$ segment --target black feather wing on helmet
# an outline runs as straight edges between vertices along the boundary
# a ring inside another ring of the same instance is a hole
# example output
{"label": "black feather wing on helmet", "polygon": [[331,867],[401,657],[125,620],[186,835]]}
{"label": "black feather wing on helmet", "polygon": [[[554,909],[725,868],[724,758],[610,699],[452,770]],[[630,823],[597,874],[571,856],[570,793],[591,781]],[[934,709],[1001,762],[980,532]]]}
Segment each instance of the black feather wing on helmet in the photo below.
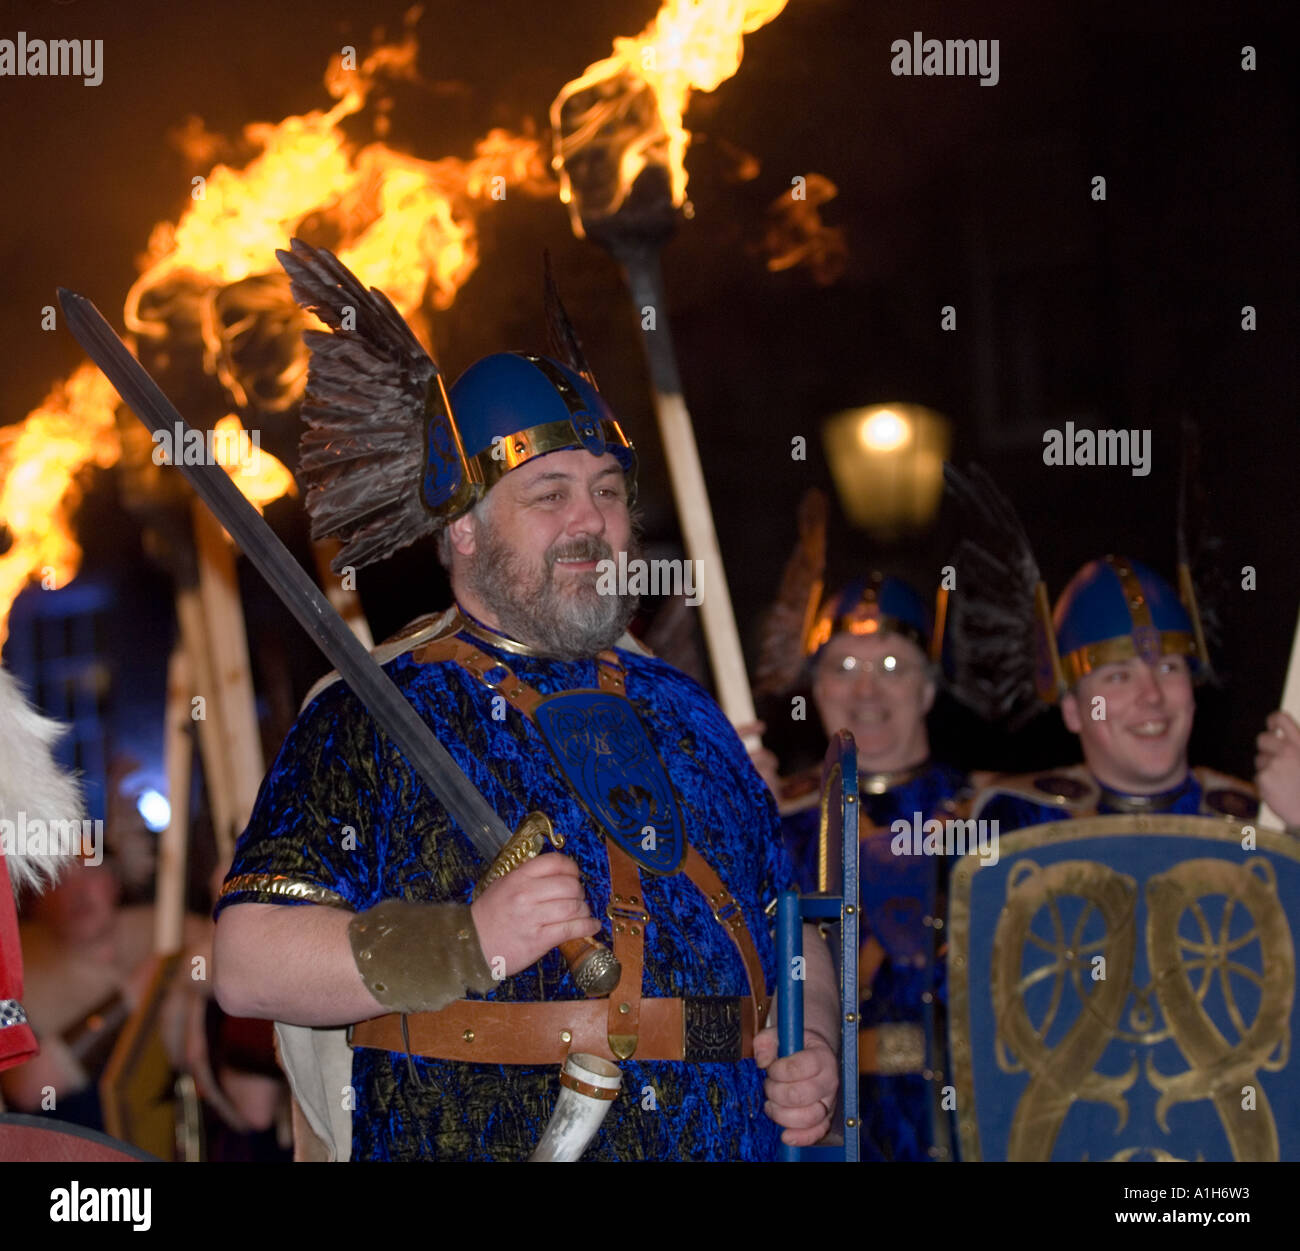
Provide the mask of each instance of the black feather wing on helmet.
{"label": "black feather wing on helmet", "polygon": [[[1188,585],[1179,587],[1195,630],[1199,624],[1198,646],[1204,647],[1205,676],[1214,681],[1217,677],[1211,661],[1222,653],[1223,627],[1220,608],[1227,598],[1222,539],[1213,532],[1210,522],[1211,514],[1200,469],[1199,428],[1187,417],[1181,424],[1182,444],[1178,491],[1176,530],[1177,554],[1181,584],[1185,575]],[[1194,596],[1194,604],[1186,601]]]}
{"label": "black feather wing on helmet", "polygon": [[803,644],[813,616],[818,609],[823,588],[826,562],[827,503],[824,493],[814,488],[806,492],[800,503],[798,515],[799,537],[785,567],[778,596],[765,615],[760,631],[756,693],[763,696],[785,693],[797,683],[804,661]]}
{"label": "black feather wing on helmet", "polygon": [[421,489],[426,467],[426,443],[431,442],[455,483],[453,505],[467,505],[473,497],[458,436],[450,419],[439,369],[389,300],[377,289],[367,290],[333,254],[293,238],[290,251],[277,250],[278,259],[290,279],[293,298],[327,324],[331,331],[307,330],[303,335],[311,356],[302,414],[308,428],[301,438],[299,472],[314,539],[337,537],[343,545],[332,566],[336,573],[368,565],[433,532],[447,512],[426,508]]}
{"label": "black feather wing on helmet", "polygon": [[599,389],[592,371],[586,359],[580,340],[563,304],[553,272],[549,250],[544,250],[544,303],[549,350],[554,357],[566,364],[595,388]]}
{"label": "black feather wing on helmet", "polygon": [[1041,576],[1029,539],[1012,503],[977,464],[963,472],[945,463],[945,484],[962,511],[963,535],[952,557],[957,579],[948,601],[947,635],[950,641],[952,673],[951,689],[958,699],[985,718],[1019,726],[1041,709],[1035,679],[1039,645],[1035,603]]}

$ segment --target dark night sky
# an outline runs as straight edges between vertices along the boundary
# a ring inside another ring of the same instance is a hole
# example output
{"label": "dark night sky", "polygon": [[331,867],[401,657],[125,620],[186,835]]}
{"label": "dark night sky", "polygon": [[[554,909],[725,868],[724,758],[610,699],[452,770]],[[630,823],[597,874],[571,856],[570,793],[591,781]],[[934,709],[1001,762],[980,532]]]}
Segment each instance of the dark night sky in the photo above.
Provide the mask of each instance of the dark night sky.
{"label": "dark night sky", "polygon": [[[930,404],[953,421],[956,459],[984,462],[1020,508],[1053,593],[1083,561],[1116,549],[1172,572],[1179,419],[1188,415],[1201,426],[1211,526],[1224,540],[1228,689],[1204,701],[1194,751],[1207,761],[1249,773],[1252,737],[1278,698],[1296,613],[1296,157],[1293,29],[1287,4],[868,3],[864,0],[792,0],[785,14],[749,39],[739,75],[689,111],[694,212],[663,256],[674,330],[738,614],[746,635],[774,588],[793,536],[795,503],[807,485],[830,483],[819,454],[820,419],[848,406],[895,398]],[[69,335],[39,330],[39,311],[60,283],[83,290],[115,318],[152,224],[183,210],[191,171],[165,137],[189,113],[220,133],[328,104],[320,74],[342,43],[367,47],[372,26],[398,27],[402,3],[227,3],[199,13],[171,3],[0,3],[0,35],[104,39],[104,83],[94,89],[60,79],[0,79],[0,260],[6,280],[2,421],[20,419],[80,358]],[[649,537],[672,540],[671,518],[634,315],[612,259],[571,235],[561,204],[516,197],[484,218],[482,264],[449,312],[432,319],[441,365],[451,378],[483,352],[541,342],[540,250],[550,247],[567,300],[603,389],[641,449]],[[460,90],[398,92],[391,142],[425,158],[462,154],[489,125],[544,127],[554,91],[654,13],[651,0],[433,2],[419,23],[421,75]],[[821,288],[804,268],[770,275],[757,252],[765,207],[799,175],[815,170],[840,188],[823,216],[846,232],[850,262],[837,283]],[[87,509],[88,568],[134,571],[128,615],[161,617],[164,626],[131,642],[164,663],[167,582],[141,572],[138,528],[114,502],[112,481],[98,484]],[[1154,469],[1146,479],[1122,469],[1045,468],[1041,432],[1071,419],[1096,427],[1151,428]],[[917,30],[929,37],[1000,39],[1000,82],[891,76],[890,43]],[[446,596],[424,550],[362,575],[362,593],[379,634]],[[931,583],[954,532],[950,519],[907,545],[882,549],[837,519],[832,530],[832,570],[888,561]],[[968,764],[1020,763],[1071,750],[1063,738],[1035,733],[1013,743],[953,748]],[[762,172],[745,184],[731,178],[736,148],[757,156]],[[299,692],[320,668],[304,647],[292,649]],[[253,628],[279,619],[249,586]],[[286,535],[301,530],[288,502],[269,514]],[[797,433],[814,449],[807,464],[791,463],[787,449]],[[958,331],[940,331],[939,308],[957,306]],[[1258,590],[1236,591],[1245,564],[1257,567]],[[1258,48],[1258,70],[1240,69],[1241,45]],[[1259,329],[1240,330],[1240,308],[1257,308]],[[1095,174],[1107,177],[1106,203],[1088,197]],[[949,744],[962,721],[943,719],[938,739]]]}

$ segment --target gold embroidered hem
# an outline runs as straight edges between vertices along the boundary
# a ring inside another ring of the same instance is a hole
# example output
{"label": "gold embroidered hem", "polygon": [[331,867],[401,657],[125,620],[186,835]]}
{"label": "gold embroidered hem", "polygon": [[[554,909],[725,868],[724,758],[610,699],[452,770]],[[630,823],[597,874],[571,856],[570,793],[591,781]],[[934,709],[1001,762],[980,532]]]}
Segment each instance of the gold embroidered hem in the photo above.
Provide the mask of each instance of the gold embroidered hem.
{"label": "gold embroidered hem", "polygon": [[321,886],[280,875],[260,874],[242,874],[228,880],[223,887],[220,898],[225,899],[235,895],[252,894],[266,897],[265,902],[278,902],[282,900],[293,900],[343,908],[351,910],[344,898],[337,893]]}

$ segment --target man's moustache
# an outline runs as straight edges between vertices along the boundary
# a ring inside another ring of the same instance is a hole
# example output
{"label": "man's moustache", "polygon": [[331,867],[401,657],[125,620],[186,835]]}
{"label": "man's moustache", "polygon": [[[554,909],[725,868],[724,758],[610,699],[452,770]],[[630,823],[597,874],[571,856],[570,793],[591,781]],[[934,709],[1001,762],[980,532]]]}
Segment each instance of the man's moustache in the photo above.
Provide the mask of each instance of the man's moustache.
{"label": "man's moustache", "polygon": [[571,560],[596,561],[603,559],[613,559],[613,553],[609,544],[601,540],[589,539],[577,541],[565,547],[553,547],[547,554],[548,567],[552,567],[561,559]]}

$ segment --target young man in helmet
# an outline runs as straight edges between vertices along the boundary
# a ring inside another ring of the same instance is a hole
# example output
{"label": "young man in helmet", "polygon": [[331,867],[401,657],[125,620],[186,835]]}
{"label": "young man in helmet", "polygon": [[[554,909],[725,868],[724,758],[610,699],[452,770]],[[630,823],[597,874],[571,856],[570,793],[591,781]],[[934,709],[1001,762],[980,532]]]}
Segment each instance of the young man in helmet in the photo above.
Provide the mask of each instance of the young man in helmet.
{"label": "young man in helmet", "polygon": [[1084,764],[1034,775],[1001,779],[977,798],[975,816],[998,821],[1001,831],[1070,817],[1127,812],[1214,814],[1250,822],[1258,811],[1258,798],[1247,784],[1208,769],[1189,767],[1187,753],[1195,712],[1194,682],[1205,666],[1191,616],[1172,586],[1147,566],[1125,557],[1111,555],[1085,565],[1070,582],[1057,603],[1053,617],[1061,715],[1068,729],[1079,737]]}

